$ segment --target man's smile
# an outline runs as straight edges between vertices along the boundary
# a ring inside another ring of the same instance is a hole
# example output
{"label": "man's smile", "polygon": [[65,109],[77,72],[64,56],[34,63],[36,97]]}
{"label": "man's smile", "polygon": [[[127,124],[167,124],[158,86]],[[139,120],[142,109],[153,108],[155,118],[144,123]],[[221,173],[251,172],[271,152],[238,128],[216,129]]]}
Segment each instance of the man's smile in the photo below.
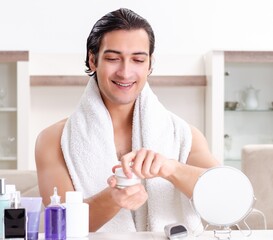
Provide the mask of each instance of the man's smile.
{"label": "man's smile", "polygon": [[115,81],[112,81],[113,83],[119,86],[124,87],[130,87],[135,83],[137,82],[124,83]]}

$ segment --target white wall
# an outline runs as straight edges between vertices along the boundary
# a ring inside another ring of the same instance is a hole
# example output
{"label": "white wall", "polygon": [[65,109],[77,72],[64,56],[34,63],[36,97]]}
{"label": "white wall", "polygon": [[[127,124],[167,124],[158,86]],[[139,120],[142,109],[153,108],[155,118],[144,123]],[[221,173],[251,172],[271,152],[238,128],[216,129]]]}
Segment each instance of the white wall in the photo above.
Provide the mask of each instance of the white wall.
{"label": "white wall", "polygon": [[204,1],[200,0],[147,0],[117,0],[113,1],[107,0],[39,0],[11,0],[7,1],[1,0],[0,26],[1,32],[0,49],[26,49],[32,52],[52,53],[61,52],[81,53],[85,51],[85,40],[96,20],[106,13],[120,7],[128,7],[147,18],[153,27],[156,35],[156,52],[160,54],[202,54],[212,49],[235,49],[240,50],[247,49],[272,50],[273,34],[271,27],[273,23],[272,13],[273,9],[273,0],[208,0]]}

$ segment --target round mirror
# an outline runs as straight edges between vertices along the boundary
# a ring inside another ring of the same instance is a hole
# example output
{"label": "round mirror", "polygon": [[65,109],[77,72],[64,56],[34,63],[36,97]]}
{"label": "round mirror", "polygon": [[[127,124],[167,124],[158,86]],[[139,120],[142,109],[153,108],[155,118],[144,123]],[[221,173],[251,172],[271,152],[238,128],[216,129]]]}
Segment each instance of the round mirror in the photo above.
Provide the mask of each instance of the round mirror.
{"label": "round mirror", "polygon": [[211,225],[222,226],[226,227],[234,225],[246,217],[253,207],[255,197],[252,186],[248,178],[239,170],[231,167],[223,166],[222,166],[209,169],[200,176],[194,188],[192,200],[195,209],[202,219]]}

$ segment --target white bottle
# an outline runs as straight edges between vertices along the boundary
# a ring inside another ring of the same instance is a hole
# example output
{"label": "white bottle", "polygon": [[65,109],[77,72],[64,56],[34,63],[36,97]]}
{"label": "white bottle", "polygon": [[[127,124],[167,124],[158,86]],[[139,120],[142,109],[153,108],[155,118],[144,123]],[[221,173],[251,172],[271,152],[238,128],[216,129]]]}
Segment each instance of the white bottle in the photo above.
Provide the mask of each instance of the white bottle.
{"label": "white bottle", "polygon": [[6,189],[5,180],[4,178],[0,178],[0,239],[3,238],[4,240],[4,228],[3,224],[4,210],[5,209],[10,207],[10,196],[6,193]]}
{"label": "white bottle", "polygon": [[67,192],[66,193],[66,201],[64,205],[65,205],[66,209],[66,232],[67,238],[78,238],[87,237],[89,233],[89,206],[87,203],[83,203],[83,196],[81,192],[77,191],[69,191]]}

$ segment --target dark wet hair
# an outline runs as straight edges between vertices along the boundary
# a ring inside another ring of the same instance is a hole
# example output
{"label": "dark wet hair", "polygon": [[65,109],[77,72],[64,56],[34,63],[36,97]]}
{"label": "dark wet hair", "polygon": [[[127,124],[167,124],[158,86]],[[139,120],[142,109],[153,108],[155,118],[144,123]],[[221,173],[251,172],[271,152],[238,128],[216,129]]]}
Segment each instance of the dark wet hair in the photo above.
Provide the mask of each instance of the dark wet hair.
{"label": "dark wet hair", "polygon": [[[86,71],[90,76],[95,76],[96,79],[96,73],[92,71],[89,65],[89,54],[92,53],[95,57],[95,66],[98,62],[98,55],[102,40],[105,34],[112,31],[117,30],[134,30],[141,29],[145,30],[148,35],[149,41],[149,52],[150,58],[153,53],[155,45],[155,39],[153,30],[148,21],[131,10],[125,8],[121,8],[107,14],[97,21],[93,27],[88,37],[87,42],[87,48],[86,59],[85,64],[87,68]],[[151,68],[151,61],[150,66]]]}

